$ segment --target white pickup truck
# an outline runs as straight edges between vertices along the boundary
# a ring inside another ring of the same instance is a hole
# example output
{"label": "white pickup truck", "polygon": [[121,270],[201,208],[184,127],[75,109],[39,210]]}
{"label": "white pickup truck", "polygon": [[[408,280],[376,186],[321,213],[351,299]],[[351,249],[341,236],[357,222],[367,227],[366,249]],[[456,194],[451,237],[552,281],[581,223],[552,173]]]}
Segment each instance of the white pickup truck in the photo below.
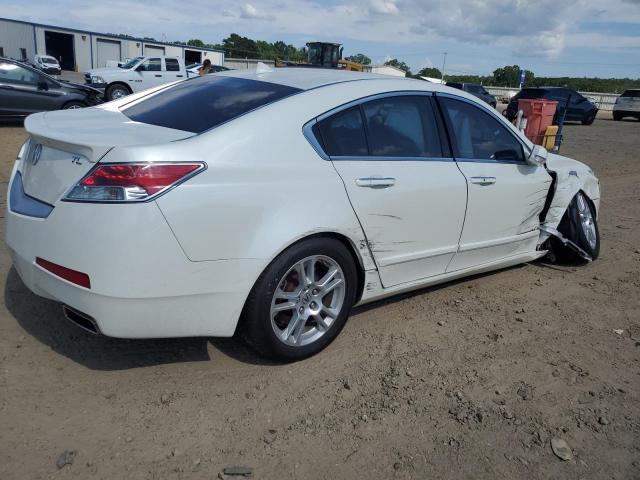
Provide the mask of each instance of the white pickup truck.
{"label": "white pickup truck", "polygon": [[167,83],[188,78],[183,59],[177,57],[155,56],[143,56],[134,58],[119,67],[113,68],[100,68],[90,70],[84,73],[86,84],[104,91],[106,100],[114,100],[133,93]]}

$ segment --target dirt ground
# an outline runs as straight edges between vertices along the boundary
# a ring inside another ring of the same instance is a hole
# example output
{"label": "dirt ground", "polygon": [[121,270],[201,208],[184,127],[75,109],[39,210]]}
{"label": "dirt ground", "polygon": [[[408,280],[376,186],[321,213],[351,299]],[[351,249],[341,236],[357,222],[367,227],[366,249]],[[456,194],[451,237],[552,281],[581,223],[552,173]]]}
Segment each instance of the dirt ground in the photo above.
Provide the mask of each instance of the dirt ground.
{"label": "dirt ground", "polygon": [[[195,339],[128,341],[90,336],[64,320],[60,305],[29,293],[13,269],[5,246],[0,247],[0,274],[5,288],[0,314],[0,479],[125,479],[224,478],[224,467],[247,466],[258,479],[420,478],[429,479],[623,479],[640,478],[640,121],[614,122],[603,116],[592,126],[568,125],[562,153],[589,163],[602,181],[601,256],[595,263],[580,267],[529,264],[414,293],[356,310],[339,338],[319,356],[291,365],[268,364],[234,339]],[[0,127],[0,174],[3,203],[12,162],[25,135],[21,127]],[[563,462],[552,451],[551,438],[566,440],[573,458]],[[56,463],[66,451],[70,463],[59,468]]]}

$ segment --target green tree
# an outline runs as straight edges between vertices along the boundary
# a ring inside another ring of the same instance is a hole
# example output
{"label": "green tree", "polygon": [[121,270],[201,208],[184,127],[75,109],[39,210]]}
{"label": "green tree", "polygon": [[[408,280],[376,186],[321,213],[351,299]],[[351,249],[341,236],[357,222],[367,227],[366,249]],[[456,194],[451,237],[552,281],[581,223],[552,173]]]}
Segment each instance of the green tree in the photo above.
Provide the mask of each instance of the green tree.
{"label": "green tree", "polygon": [[365,54],[359,53],[358,54],[346,57],[345,60],[357,63],[364,65],[368,65],[371,64],[371,59],[367,56]]}
{"label": "green tree", "polygon": [[411,73],[410,69],[406,63],[395,58],[392,59],[387,61],[383,64],[398,68],[404,71],[406,76],[412,76]]}
{"label": "green tree", "polygon": [[[493,75],[493,80],[494,86],[511,87],[517,87],[520,83],[520,73],[521,67],[517,65],[507,66],[494,70]],[[525,85],[532,86],[535,76],[532,72],[527,70],[525,76]]]}
{"label": "green tree", "polygon": [[246,37],[241,36],[233,32],[230,36],[224,39],[222,45],[226,56],[233,58],[248,58],[255,59],[259,57],[257,45],[255,41]]}
{"label": "green tree", "polygon": [[432,67],[425,67],[418,72],[417,76],[421,76],[433,78],[439,78],[443,77],[441,72],[438,68]]}
{"label": "green tree", "polygon": [[204,42],[202,40],[198,39],[192,39],[186,42],[187,45],[190,46],[203,48],[206,46]]}

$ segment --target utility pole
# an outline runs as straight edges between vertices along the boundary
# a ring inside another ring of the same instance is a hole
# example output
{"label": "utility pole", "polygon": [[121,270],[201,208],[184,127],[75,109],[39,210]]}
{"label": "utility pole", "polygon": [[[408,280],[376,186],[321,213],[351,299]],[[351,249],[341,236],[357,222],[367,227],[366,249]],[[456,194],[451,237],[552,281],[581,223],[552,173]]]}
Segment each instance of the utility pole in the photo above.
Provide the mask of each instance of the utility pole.
{"label": "utility pole", "polygon": [[441,73],[441,80],[444,84],[444,76],[446,60],[447,52],[446,50],[444,53],[443,51],[443,61]]}

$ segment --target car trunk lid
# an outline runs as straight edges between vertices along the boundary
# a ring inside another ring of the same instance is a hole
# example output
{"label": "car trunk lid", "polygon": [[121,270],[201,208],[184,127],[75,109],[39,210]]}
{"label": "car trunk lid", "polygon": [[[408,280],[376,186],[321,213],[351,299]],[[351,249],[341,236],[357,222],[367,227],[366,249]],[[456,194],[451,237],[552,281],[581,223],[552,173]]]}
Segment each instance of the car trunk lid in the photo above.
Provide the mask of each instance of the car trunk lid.
{"label": "car trunk lid", "polygon": [[28,147],[19,167],[22,177],[24,191],[27,195],[53,205],[74,185],[109,151],[116,146],[128,146],[170,142],[190,137],[193,133],[145,124],[132,121],[116,109],[96,108],[78,110],[42,113],[29,116],[24,123],[30,138]]}

